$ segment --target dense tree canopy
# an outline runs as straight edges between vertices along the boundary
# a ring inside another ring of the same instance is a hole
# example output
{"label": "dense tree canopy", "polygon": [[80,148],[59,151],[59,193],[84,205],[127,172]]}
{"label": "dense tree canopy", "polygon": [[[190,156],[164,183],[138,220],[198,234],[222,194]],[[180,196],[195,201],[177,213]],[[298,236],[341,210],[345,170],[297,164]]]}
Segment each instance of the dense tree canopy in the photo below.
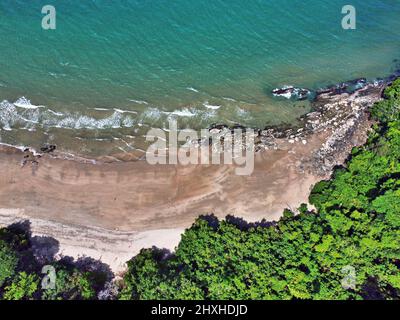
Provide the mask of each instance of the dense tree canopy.
{"label": "dense tree canopy", "polygon": [[6,280],[14,275],[17,265],[18,261],[17,257],[15,253],[6,242],[0,240],[0,286],[2,286],[5,281]]}
{"label": "dense tree canopy", "polygon": [[[89,272],[77,267],[75,262],[68,259],[47,262],[39,261],[33,253],[32,245],[30,238],[29,230],[20,229],[20,226],[10,226],[12,227],[0,229],[0,299],[9,300],[25,300],[40,299],[47,300],[96,299],[96,293],[103,288],[107,275],[101,271],[95,271]],[[41,272],[43,265],[51,266],[55,272],[55,282],[53,287],[43,288],[40,282],[46,274]]]}
{"label": "dense tree canopy", "polygon": [[322,181],[315,186],[310,196],[310,201],[317,209],[310,212],[304,204],[296,215],[287,209],[279,222],[269,225],[247,225],[230,217],[221,222],[211,216],[199,218],[191,228],[185,232],[174,255],[168,256],[154,249],[144,250],[129,262],[129,271],[125,277],[125,287],[120,298],[154,299],[337,299],[400,298],[400,116],[399,112],[400,98],[400,80],[397,80],[384,94],[386,99],[372,107],[372,115],[380,124],[375,125],[366,145],[354,149],[348,162],[341,168],[336,169],[329,181]]}

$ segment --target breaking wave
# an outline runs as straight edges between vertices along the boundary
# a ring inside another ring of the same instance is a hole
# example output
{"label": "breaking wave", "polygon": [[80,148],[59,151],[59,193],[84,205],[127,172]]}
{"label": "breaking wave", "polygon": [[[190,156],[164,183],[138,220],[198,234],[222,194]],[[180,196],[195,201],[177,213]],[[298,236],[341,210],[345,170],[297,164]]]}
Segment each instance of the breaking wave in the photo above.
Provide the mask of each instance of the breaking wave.
{"label": "breaking wave", "polygon": [[22,128],[29,130],[34,130],[38,127],[45,128],[83,129],[98,129],[121,128],[133,127],[135,123],[135,119],[130,116],[126,111],[115,109],[111,110],[113,113],[109,116],[100,119],[87,115],[76,113],[56,112],[44,106],[38,106],[31,104],[30,100],[23,97],[12,103],[4,99],[0,104],[0,127],[4,130],[9,130]]}
{"label": "breaking wave", "polygon": [[143,112],[139,112],[131,110],[125,110],[117,108],[96,108],[86,109],[97,111],[96,117],[90,114],[61,110],[55,111],[45,106],[32,104],[30,100],[24,97],[20,97],[16,102],[10,102],[4,99],[0,104],[0,130],[4,130],[23,129],[33,131],[39,128],[43,129],[56,128],[77,130],[82,129],[92,130],[113,129],[140,127],[144,125],[153,125],[159,127],[163,127],[168,120],[179,118],[182,123],[189,121],[207,121],[217,118],[217,110],[220,106],[209,105],[207,101],[203,105],[205,109],[189,107],[172,111],[167,111],[154,107],[147,107]]}

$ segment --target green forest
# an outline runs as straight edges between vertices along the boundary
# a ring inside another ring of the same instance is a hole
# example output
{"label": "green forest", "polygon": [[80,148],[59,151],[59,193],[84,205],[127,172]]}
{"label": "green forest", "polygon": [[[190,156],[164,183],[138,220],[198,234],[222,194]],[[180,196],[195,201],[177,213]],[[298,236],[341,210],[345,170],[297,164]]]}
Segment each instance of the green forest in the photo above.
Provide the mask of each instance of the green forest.
{"label": "green forest", "polygon": [[[56,261],[44,262],[34,256],[29,231],[16,225],[0,229],[0,298],[7,300],[32,299],[262,299],[330,299],[336,300],[385,299],[400,299],[400,80],[396,80],[384,93],[384,99],[370,108],[371,116],[375,121],[365,145],[354,149],[344,165],[335,169],[330,180],[319,182],[312,190],[309,201],[316,209],[311,211],[304,203],[296,213],[286,209],[278,222],[250,223],[229,215],[222,222],[212,215],[200,216],[183,235],[174,253],[158,248],[144,249],[128,262],[128,269],[123,278],[113,282],[109,271],[91,267],[91,261],[80,264],[67,258]],[[53,266],[56,272],[55,285],[51,288],[42,288],[42,268],[45,263]]]}

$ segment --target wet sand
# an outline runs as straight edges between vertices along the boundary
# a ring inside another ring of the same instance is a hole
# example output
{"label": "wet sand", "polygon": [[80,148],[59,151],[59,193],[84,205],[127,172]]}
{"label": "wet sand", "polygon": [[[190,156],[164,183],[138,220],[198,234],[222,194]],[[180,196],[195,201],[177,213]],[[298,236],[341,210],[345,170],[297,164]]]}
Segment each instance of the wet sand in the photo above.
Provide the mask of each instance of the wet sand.
{"label": "wet sand", "polygon": [[0,178],[0,208],[22,209],[27,216],[70,224],[94,226],[113,230],[130,231],[139,231],[172,228],[188,228],[199,215],[213,213],[223,219],[227,214],[240,216],[250,221],[255,221],[264,218],[268,220],[278,219],[285,207],[296,208],[301,202],[306,202],[311,185],[322,178],[308,173],[301,173],[296,166],[308,155],[321,146],[323,141],[316,138],[305,145],[299,143],[286,150],[267,150],[256,155],[254,173],[249,176],[236,176],[234,165],[151,165],[144,161],[90,164],[52,158],[48,154],[39,159],[39,164],[21,166],[22,153],[4,148],[0,155],[0,166],[2,174]]}
{"label": "wet sand", "polygon": [[[144,161],[93,164],[52,158],[49,154],[38,159],[38,164],[30,163],[20,166],[25,156],[21,151],[8,147],[0,147],[0,226],[6,226],[15,222],[29,220],[33,236],[56,238],[58,244],[58,256],[65,255],[74,257],[89,256],[108,264],[114,272],[118,273],[124,270],[126,262],[143,248],[157,246],[173,250],[178,243],[183,230],[189,227],[199,215],[213,213],[222,218],[229,214],[251,221],[279,219],[284,208],[294,209],[307,200],[310,189],[321,177],[300,170],[298,165],[316,149],[320,148],[324,140],[317,136],[306,145],[299,143],[288,146],[288,150],[272,150],[260,152],[256,156],[254,173],[249,176],[237,176],[233,165],[193,165],[189,166],[151,165]],[[51,250],[42,248],[38,250]]]}

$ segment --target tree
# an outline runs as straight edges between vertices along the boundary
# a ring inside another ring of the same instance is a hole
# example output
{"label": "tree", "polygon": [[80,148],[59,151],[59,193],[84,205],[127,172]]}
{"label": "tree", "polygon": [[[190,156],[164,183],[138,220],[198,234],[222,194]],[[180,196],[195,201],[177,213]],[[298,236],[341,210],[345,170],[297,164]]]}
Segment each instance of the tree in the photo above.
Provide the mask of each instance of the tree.
{"label": "tree", "polygon": [[56,270],[56,280],[54,289],[50,289],[44,290],[42,295],[42,299],[47,300],[85,300],[94,299],[96,296],[96,292],[94,289],[94,284],[92,280],[92,274],[88,272],[81,272],[75,268],[69,269],[65,267],[60,263],[56,263],[54,266]]}
{"label": "tree", "polygon": [[32,299],[35,293],[38,289],[39,279],[35,274],[28,274],[25,272],[20,272],[10,285],[5,288],[5,292],[3,298],[6,300],[13,300]]}
{"label": "tree", "polygon": [[5,280],[6,280],[14,276],[17,267],[18,261],[17,255],[16,254],[14,250],[5,242],[1,240],[0,241],[0,287],[4,284]]}
{"label": "tree", "polygon": [[[262,225],[253,225],[233,219],[219,221],[213,216],[200,217],[183,235],[174,255],[164,256],[154,249],[144,250],[129,263],[129,269],[124,278],[126,286],[123,297],[137,299],[159,299],[165,297],[174,299],[325,299],[400,298],[399,272],[400,264],[400,120],[398,105],[400,94],[400,79],[385,91],[386,100],[375,105],[372,112],[381,123],[375,126],[366,145],[353,150],[349,161],[333,173],[331,179],[318,183],[311,192],[310,201],[318,211],[309,211],[306,205],[301,205],[297,215],[287,209],[277,223]],[[344,286],[343,282],[346,276],[352,285]]]}

